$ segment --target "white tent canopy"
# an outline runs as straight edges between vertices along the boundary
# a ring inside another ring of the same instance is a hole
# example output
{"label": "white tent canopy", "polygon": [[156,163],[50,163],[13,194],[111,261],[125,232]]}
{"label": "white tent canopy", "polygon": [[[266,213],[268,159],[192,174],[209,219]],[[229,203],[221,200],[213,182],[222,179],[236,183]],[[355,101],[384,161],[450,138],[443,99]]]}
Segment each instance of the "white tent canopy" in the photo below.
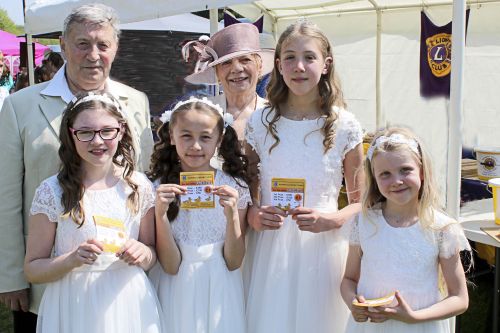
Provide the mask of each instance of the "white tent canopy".
{"label": "white tent canopy", "polygon": [[[176,0],[142,0],[138,1],[124,0],[103,0],[99,1],[116,9],[120,18],[120,23],[129,23],[154,19],[208,9],[219,8],[229,5],[249,2],[244,0],[184,0],[180,1]],[[26,0],[25,31],[29,34],[36,34],[53,32],[62,30],[64,18],[70,13],[72,9],[86,3],[95,3],[95,0]]]}
{"label": "white tent canopy", "polygon": [[[210,34],[210,20],[190,13],[185,13],[176,15],[143,21],[138,22],[126,23],[120,25],[120,30],[134,30],[167,31],[177,31]],[[219,30],[223,28],[223,24],[219,24]]]}
{"label": "white tent canopy", "polygon": [[[423,138],[434,159],[441,187],[452,196],[452,206],[457,207],[458,187],[456,174],[447,183],[446,178],[450,170],[459,168],[459,157],[460,141],[469,146],[478,145],[496,146],[500,141],[500,126],[498,120],[500,101],[498,86],[500,74],[500,0],[481,0],[467,1],[471,10],[467,35],[467,46],[461,56],[456,52],[461,40],[455,41],[455,35],[460,37],[459,31],[454,34],[454,65],[451,103],[444,98],[422,99],[419,94],[420,10],[424,10],[438,26],[450,22],[455,13],[454,28],[457,22],[463,22],[464,0],[322,0],[274,0],[252,1],[237,0],[217,1],[196,1],[192,0],[174,1],[143,0],[139,1],[113,0],[100,0],[117,9],[122,22],[132,22],[199,10],[228,6],[250,19],[265,15],[265,30],[274,32],[277,37],[290,24],[302,16],[317,23],[328,36],[334,47],[335,66],[340,75],[349,110],[355,114],[365,130],[372,131],[380,124],[397,124],[410,126]],[[61,30],[63,19],[73,7],[94,0],[40,0],[28,1],[25,30],[30,33],[40,33]],[[456,216],[456,209],[452,209],[451,213]],[[456,30],[464,29],[460,24]]]}

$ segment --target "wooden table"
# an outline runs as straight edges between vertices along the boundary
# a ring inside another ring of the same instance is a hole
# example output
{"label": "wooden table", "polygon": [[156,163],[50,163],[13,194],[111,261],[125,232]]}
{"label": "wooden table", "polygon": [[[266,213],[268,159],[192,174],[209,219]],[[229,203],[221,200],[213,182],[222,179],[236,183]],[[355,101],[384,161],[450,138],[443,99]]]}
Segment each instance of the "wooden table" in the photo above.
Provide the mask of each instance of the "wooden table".
{"label": "wooden table", "polygon": [[493,246],[495,247],[495,272],[493,296],[493,322],[492,333],[499,333],[499,325],[498,320],[499,312],[500,290],[500,243],[495,240],[480,229],[482,227],[492,227],[497,226],[494,221],[493,204],[491,199],[485,199],[466,203],[464,207],[462,207],[459,220],[464,229],[465,234],[468,239],[472,241]]}

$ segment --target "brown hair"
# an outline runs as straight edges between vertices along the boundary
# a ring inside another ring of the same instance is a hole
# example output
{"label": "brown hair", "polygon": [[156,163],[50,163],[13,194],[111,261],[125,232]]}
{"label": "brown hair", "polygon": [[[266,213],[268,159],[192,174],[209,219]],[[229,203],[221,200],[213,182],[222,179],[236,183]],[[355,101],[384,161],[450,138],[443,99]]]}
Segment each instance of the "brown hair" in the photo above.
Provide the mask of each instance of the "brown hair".
{"label": "brown hair", "polygon": [[[289,89],[279,71],[277,62],[276,60],[280,58],[283,46],[295,37],[302,36],[313,38],[318,41],[322,54],[324,58],[330,57],[333,59],[332,47],[328,39],[322,31],[314,24],[308,21],[298,21],[291,25],[281,34],[276,47],[274,66],[270,82],[267,88],[268,104],[271,108],[264,118],[267,125],[264,123],[275,142],[269,150],[270,151],[279,144],[280,140],[276,129],[276,123],[281,116],[280,105],[287,101]],[[332,107],[336,106],[344,108],[346,105],[344,101],[339,78],[336,74],[333,61],[329,64],[327,73],[322,75],[318,83],[319,93],[319,108],[326,117],[321,132],[324,136],[323,143],[325,153],[334,146],[335,136],[336,133],[334,124],[338,117]]]}
{"label": "brown hair", "polygon": [[[85,213],[82,201],[85,190],[83,182],[82,160],[76,150],[73,135],[70,130],[76,118],[80,113],[90,109],[100,109],[104,110],[117,119],[122,124],[123,132],[122,138],[118,143],[117,151],[113,157],[113,163],[118,166],[123,168],[123,178],[132,190],[127,200],[127,206],[133,213],[137,213],[138,209],[138,185],[132,180],[132,176],[135,166],[134,162],[135,156],[135,152],[130,131],[116,101],[110,94],[90,92],[77,95],[77,99],[68,104],[62,119],[59,138],[60,140],[59,156],[61,161],[61,166],[57,177],[62,190],[61,204],[63,205],[64,213],[70,216],[72,220],[81,226],[85,220]],[[113,104],[97,99],[91,99],[87,101],[81,102],[82,99],[90,94],[108,96],[114,103]]]}

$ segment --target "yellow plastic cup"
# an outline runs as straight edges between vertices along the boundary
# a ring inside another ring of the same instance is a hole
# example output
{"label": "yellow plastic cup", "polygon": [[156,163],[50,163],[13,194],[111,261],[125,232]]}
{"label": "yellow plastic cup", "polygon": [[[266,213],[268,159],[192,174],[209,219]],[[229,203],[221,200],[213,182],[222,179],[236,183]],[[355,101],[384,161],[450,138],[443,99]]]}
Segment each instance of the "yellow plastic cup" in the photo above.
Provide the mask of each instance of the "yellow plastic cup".
{"label": "yellow plastic cup", "polygon": [[500,178],[494,178],[489,180],[488,181],[488,186],[491,187],[492,191],[493,199],[493,204],[495,219],[495,223],[500,225]]}

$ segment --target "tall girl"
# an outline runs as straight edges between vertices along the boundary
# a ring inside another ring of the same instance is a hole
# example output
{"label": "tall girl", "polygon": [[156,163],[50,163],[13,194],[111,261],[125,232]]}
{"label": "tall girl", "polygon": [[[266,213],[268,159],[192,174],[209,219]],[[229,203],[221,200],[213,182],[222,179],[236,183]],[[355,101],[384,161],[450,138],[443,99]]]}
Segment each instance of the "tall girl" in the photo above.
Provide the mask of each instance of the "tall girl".
{"label": "tall girl", "polygon": [[[459,224],[439,211],[438,198],[429,158],[420,141],[408,130],[401,128],[393,128],[381,132],[375,137],[368,151],[365,167],[367,178],[367,189],[363,199],[363,211],[354,220],[351,237],[347,266],[342,285],[342,294],[352,313],[346,332],[422,333],[426,332],[441,333],[450,333],[449,321],[443,319],[463,313],[469,304],[465,276],[459,254],[461,250],[471,250]],[[396,291],[393,303],[383,307],[369,308],[352,304],[354,300],[363,303],[368,299],[383,297]],[[444,278],[446,293],[442,296],[440,289],[439,269]]]}
{"label": "tall girl", "polygon": [[[42,182],[36,192],[30,212],[29,231],[24,270],[29,282],[47,284],[38,315],[37,332],[63,333],[116,332],[142,332],[153,333],[162,332],[159,304],[154,291],[144,271],[153,265],[156,259],[154,248],[154,189],[146,176],[134,171],[134,151],[130,132],[118,103],[111,95],[87,93],[77,98],[68,105],[61,122],[59,156],[61,160],[60,172]],[[116,253],[106,252],[94,221],[98,216],[110,218],[123,227],[121,234],[126,241]]]}
{"label": "tall girl", "polygon": [[[236,133],[230,125],[233,116],[224,113],[221,108],[206,99],[192,98],[186,101],[179,102],[172,111],[167,111],[162,117],[164,124],[158,131],[160,142],[156,145],[152,158],[151,175],[157,187],[156,210],[157,249],[159,261],[163,270],[155,269],[150,276],[156,287],[170,333],[200,332],[229,333],[245,332],[244,306],[242,280],[239,269],[245,252],[244,231],[247,204],[251,201],[245,181],[247,161],[241,152]],[[218,199],[213,209],[179,209],[179,196],[186,193],[186,187],[178,185],[180,172],[215,171],[213,192]],[[224,162],[221,170],[213,169],[209,162],[218,147],[219,156]]]}
{"label": "tall girl", "polygon": [[[312,23],[302,21],[289,26],[278,41],[275,57],[275,66],[268,89],[269,107],[255,112],[247,125],[246,139],[253,180],[257,179],[253,174],[259,172],[260,183],[255,181],[251,185],[255,202],[249,213],[249,221],[255,232],[250,236],[248,252],[249,260],[245,262],[247,289],[247,309],[248,331],[252,333],[263,332],[312,332],[321,333],[343,331],[348,317],[348,310],[343,303],[339,290],[347,253],[348,242],[339,228],[359,210],[359,204],[352,204],[339,211],[336,203],[342,183],[345,177],[350,203],[357,202],[360,195],[362,150],[361,146],[362,134],[360,126],[352,114],[344,110],[344,103],[340,86],[336,78],[331,46],[325,35]],[[303,206],[286,212],[271,205],[271,180],[276,177],[305,179],[305,193]]]}

